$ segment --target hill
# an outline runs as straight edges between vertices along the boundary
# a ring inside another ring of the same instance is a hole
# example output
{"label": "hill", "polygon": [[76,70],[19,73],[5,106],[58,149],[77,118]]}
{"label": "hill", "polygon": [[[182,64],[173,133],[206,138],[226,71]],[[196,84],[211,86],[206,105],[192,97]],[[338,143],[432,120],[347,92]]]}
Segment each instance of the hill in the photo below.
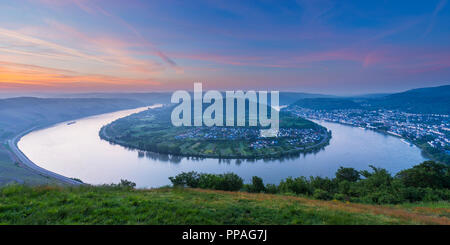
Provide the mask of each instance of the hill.
{"label": "hill", "polygon": [[83,98],[88,99],[92,98],[109,99],[122,99],[135,100],[147,104],[161,103],[163,104],[170,103],[170,98],[172,93],[166,92],[145,92],[133,93],[127,92],[123,93],[117,92],[103,93],[97,92],[99,93],[74,93],[44,94],[39,94],[35,97],[52,98],[76,98],[78,99]]}
{"label": "hill", "polygon": [[55,99],[27,97],[16,98],[4,99],[0,100],[0,139],[8,138],[25,130],[37,126],[43,126],[55,123],[87,116],[105,113],[123,109],[135,108],[146,105],[139,101],[127,99],[101,99],[97,98],[83,99]]}
{"label": "hill", "polygon": [[443,86],[413,89],[403,92],[391,94],[376,94],[351,97],[335,97],[329,98],[325,97],[307,98],[303,98],[298,100],[292,104],[311,109],[322,110],[351,109],[359,109],[363,108],[372,109],[381,109],[398,110],[413,113],[436,114],[450,114],[450,85]]}
{"label": "hill", "polygon": [[38,187],[16,186],[0,187],[0,224],[179,224],[200,225],[265,224],[400,224],[450,224],[449,214],[450,208],[448,202],[391,206],[356,204],[337,201],[321,201],[301,197],[265,194],[253,194],[249,193],[177,188],[164,188],[145,190],[137,190],[116,186],[90,187],[58,187],[44,186]]}
{"label": "hill", "polygon": [[279,99],[280,99],[279,104],[282,105],[289,105],[299,100],[303,99],[322,98],[332,98],[336,97],[332,95],[316,94],[307,93],[295,92],[280,92]]}
{"label": "hill", "polygon": [[374,106],[390,109],[397,109],[403,111],[415,113],[422,113],[445,114],[450,114],[450,85],[443,86],[433,87],[414,89],[399,93],[389,95],[376,99],[368,101]]}
{"label": "hill", "polygon": [[357,103],[350,99],[338,98],[308,98],[306,99],[302,99],[295,102],[294,105],[296,105],[305,108],[319,110],[326,110],[347,109],[357,109],[361,108],[361,105]]}
{"label": "hill", "polygon": [[[94,115],[125,109],[135,108],[151,104],[152,98],[146,98],[148,102],[124,98],[46,98],[24,97],[16,97],[18,98],[0,99],[0,140],[6,143],[0,144],[0,185],[12,182],[34,184],[51,184],[57,181],[47,178],[27,169],[20,167],[7,146],[6,140],[13,138],[16,135],[34,127],[42,127],[61,122]],[[155,97],[153,101],[160,101],[161,97]]]}

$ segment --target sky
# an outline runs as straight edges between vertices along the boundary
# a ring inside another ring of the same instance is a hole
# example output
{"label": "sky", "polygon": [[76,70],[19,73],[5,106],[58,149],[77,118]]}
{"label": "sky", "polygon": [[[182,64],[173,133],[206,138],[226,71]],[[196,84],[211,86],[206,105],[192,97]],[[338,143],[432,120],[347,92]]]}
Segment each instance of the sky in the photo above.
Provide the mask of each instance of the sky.
{"label": "sky", "polygon": [[149,92],[154,91],[193,90],[193,82],[202,82],[204,90],[276,90],[345,95],[354,94],[394,92],[415,88],[450,84],[450,4],[447,0],[407,1],[277,1],[257,1],[227,0],[221,1],[123,0],[0,0],[0,93],[32,92]]}

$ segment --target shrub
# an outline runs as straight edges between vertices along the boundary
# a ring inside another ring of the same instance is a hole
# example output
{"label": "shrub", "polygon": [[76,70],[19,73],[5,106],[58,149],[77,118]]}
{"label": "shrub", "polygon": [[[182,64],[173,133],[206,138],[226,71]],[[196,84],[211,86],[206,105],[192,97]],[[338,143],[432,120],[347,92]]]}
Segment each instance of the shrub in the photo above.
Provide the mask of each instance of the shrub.
{"label": "shrub", "polygon": [[331,199],[331,195],[326,191],[321,189],[315,189],[314,192],[313,197],[316,199],[326,200],[330,200]]}
{"label": "shrub", "polygon": [[360,178],[360,174],[356,169],[352,168],[348,168],[340,167],[337,171],[335,175],[337,181],[343,181],[343,180],[351,182],[355,182],[359,180]]}
{"label": "shrub", "polygon": [[370,192],[375,191],[383,187],[390,186],[393,180],[393,178],[386,169],[381,168],[377,168],[371,165],[368,166],[372,169],[372,172],[366,171],[368,170],[361,171],[361,175],[363,175],[366,179],[361,180],[360,182],[364,185],[365,189]]}
{"label": "shrub", "polygon": [[367,194],[361,197],[360,200],[367,203],[386,204],[397,204],[402,202],[403,201],[402,196],[397,192],[391,190],[393,189],[381,189],[374,191]]}
{"label": "shrub", "polygon": [[120,183],[117,185],[120,187],[130,188],[132,189],[136,187],[136,183],[134,183],[134,182],[122,179],[121,179]]}
{"label": "shrub", "polygon": [[255,176],[253,176],[252,179],[252,183],[253,184],[249,185],[249,192],[257,193],[264,192],[265,190],[265,186],[264,186],[262,178]]}
{"label": "shrub", "polygon": [[186,186],[194,188],[197,188],[199,185],[199,174],[196,172],[192,171],[190,172],[183,172],[174,177],[169,177],[170,182],[171,181],[174,186]]}
{"label": "shrub", "polygon": [[275,194],[279,192],[278,187],[276,185],[272,184],[267,184],[265,188],[265,192],[271,194]]}
{"label": "shrub", "polygon": [[233,173],[225,173],[227,174],[219,175],[223,178],[221,181],[220,188],[219,190],[233,191],[237,191],[241,189],[243,185],[243,179],[237,175]]}
{"label": "shrub", "polygon": [[448,189],[433,189],[428,187],[426,188],[422,188],[424,194],[423,199],[423,201],[438,201],[442,200],[446,201],[450,200],[450,190]]}
{"label": "shrub", "polygon": [[[339,168],[336,173],[336,177],[332,179],[319,177],[310,177],[308,181],[305,177],[293,178],[289,177],[281,181],[279,185],[267,184],[265,187],[262,179],[256,176],[252,177],[252,183],[245,186],[245,191],[258,193],[262,192],[274,194],[279,193],[294,195],[306,195],[311,196],[317,199],[327,200],[334,199],[344,201],[349,201],[382,204],[395,204],[403,202],[435,201],[442,200],[446,201],[450,200],[450,191],[449,187],[450,177],[450,167],[430,161],[426,161],[409,169],[403,170],[394,177],[386,170],[369,165],[372,171],[364,171],[358,172],[352,168]],[[172,181],[173,185],[177,185],[210,189],[233,191],[241,190],[243,187],[243,180],[237,175],[233,173],[219,174],[199,174],[195,172],[187,172],[168,178]],[[127,186],[126,182],[120,185]],[[8,192],[3,191],[3,195]],[[360,174],[364,177],[362,180]]]}
{"label": "shrub", "polygon": [[436,201],[441,200],[439,193],[440,195],[440,193],[428,187],[426,188],[425,189],[425,194],[423,198],[423,201]]}
{"label": "shrub", "polygon": [[351,182],[347,181],[348,180],[343,180],[338,183],[338,192],[346,195],[349,195],[351,191],[350,192],[351,186]]}
{"label": "shrub", "polygon": [[343,201],[348,201],[349,199],[349,197],[341,193],[337,193],[333,195],[333,199]]}
{"label": "shrub", "polygon": [[316,177],[310,177],[310,178],[309,182],[312,189],[321,189],[331,193],[335,193],[337,191],[337,187],[338,185],[337,181],[332,180],[328,178]]}
{"label": "shrub", "polygon": [[309,184],[305,177],[299,177],[294,179],[293,180],[291,176],[284,181],[281,181],[280,185],[279,186],[280,192],[286,193],[291,192],[295,193],[296,194],[301,194],[310,195],[312,192]]}
{"label": "shrub", "polygon": [[221,179],[220,175],[210,174],[201,174],[199,175],[198,186],[199,188],[208,189],[215,189],[219,190],[220,188],[221,183]]}
{"label": "shrub", "polygon": [[450,188],[450,166],[449,166],[431,161],[426,161],[409,169],[404,170],[398,173],[396,177],[400,179],[405,186],[414,187],[419,187],[442,188]]}
{"label": "shrub", "polygon": [[404,200],[411,202],[418,202],[423,200],[425,195],[425,189],[423,188],[406,187],[401,189],[401,195],[402,195]]}
{"label": "shrub", "polygon": [[236,191],[241,189],[243,185],[243,180],[237,175],[233,173],[219,174],[208,174],[193,172],[184,172],[174,177],[168,177],[174,186],[185,186],[195,188],[213,189],[220,190],[232,191]]}

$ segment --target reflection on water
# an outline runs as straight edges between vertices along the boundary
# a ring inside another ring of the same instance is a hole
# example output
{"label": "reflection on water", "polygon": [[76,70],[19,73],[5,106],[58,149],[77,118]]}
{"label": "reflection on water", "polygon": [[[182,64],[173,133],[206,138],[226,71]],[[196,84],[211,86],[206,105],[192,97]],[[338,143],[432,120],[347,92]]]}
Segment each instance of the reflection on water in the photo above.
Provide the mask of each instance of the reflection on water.
{"label": "reflection on water", "polygon": [[44,168],[69,177],[75,177],[92,184],[116,183],[123,179],[127,179],[137,183],[138,187],[155,187],[170,184],[168,178],[184,171],[194,171],[210,173],[233,172],[243,177],[246,181],[250,181],[252,176],[261,176],[266,183],[277,183],[282,179],[292,176],[324,176],[332,177],[339,166],[352,167],[360,170],[367,169],[369,164],[388,169],[392,173],[408,168],[425,160],[417,147],[406,144],[397,138],[372,131],[333,123],[323,122],[318,122],[332,131],[332,138],[328,146],[310,153],[286,157],[277,160],[269,159],[204,159],[197,157],[183,157],[142,151],[130,149],[101,140],[98,134],[101,127],[117,119],[145,109],[141,108],[100,115],[79,120],[74,124],[62,123],[49,128],[33,132],[23,137],[18,144],[20,149],[34,162]]}
{"label": "reflection on water", "polygon": [[[180,163],[183,158],[192,161],[203,161],[209,158],[205,158],[196,156],[195,157],[183,156],[176,155],[162,154],[154,152],[140,150],[136,149],[126,146],[121,146],[125,149],[132,152],[137,152],[137,158],[146,158],[155,161],[170,162],[168,163],[176,164]],[[304,152],[292,153],[288,155],[277,158],[252,159],[240,159],[220,158],[216,158],[219,163],[225,162],[223,163],[230,163],[228,164],[234,163],[238,165],[245,162],[252,162],[261,161],[268,162],[275,161],[282,162],[286,160],[293,160],[298,158],[302,156],[305,156],[309,154],[316,154],[325,149],[328,144],[318,148],[310,149]],[[114,142],[108,142],[112,145],[116,145]]]}

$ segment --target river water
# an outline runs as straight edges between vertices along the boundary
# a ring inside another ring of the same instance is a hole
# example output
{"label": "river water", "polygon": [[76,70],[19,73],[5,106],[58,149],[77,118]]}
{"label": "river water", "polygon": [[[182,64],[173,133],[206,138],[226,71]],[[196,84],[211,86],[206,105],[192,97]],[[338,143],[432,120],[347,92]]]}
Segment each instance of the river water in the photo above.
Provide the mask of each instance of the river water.
{"label": "river water", "polygon": [[288,177],[309,176],[333,177],[339,166],[352,167],[359,170],[368,169],[368,165],[385,168],[393,173],[420,163],[426,159],[421,155],[420,149],[405,142],[398,138],[359,128],[333,123],[315,121],[332,131],[332,138],[329,145],[315,153],[304,154],[290,159],[249,161],[243,160],[195,159],[149,153],[133,150],[101,140],[99,136],[100,127],[120,118],[146,109],[140,108],[104,114],[76,120],[76,123],[61,123],[45,129],[34,131],[24,136],[18,143],[19,149],[33,162],[46,169],[65,176],[79,178],[85,183],[96,184],[118,183],[122,178],[135,182],[138,187],[157,187],[170,184],[168,177],[173,176],[184,171],[193,171],[209,173],[218,173],[233,172],[244,178],[245,182],[250,182],[252,175],[262,177],[265,183],[279,183],[280,180]]}

